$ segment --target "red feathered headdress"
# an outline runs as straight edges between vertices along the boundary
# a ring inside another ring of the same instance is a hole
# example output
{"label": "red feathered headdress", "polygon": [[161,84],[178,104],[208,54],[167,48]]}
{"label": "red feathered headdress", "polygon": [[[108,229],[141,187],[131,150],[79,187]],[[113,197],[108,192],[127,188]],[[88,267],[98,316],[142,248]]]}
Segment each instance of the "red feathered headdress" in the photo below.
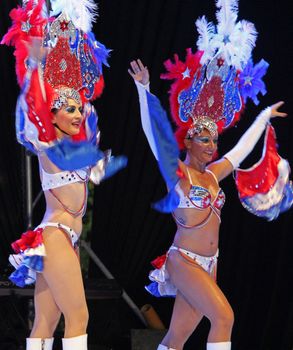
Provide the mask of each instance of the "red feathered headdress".
{"label": "red feathered headdress", "polygon": [[[245,81],[243,72],[251,57],[252,48],[254,47],[257,33],[253,24],[245,21],[236,22],[238,9],[236,0],[223,0],[215,2],[218,8],[216,15],[218,22],[217,26],[207,22],[204,16],[196,21],[199,34],[197,45],[198,50],[195,54],[188,48],[185,61],[180,61],[177,55],[174,56],[174,63],[169,60],[165,62],[166,73],[161,75],[162,79],[174,80],[170,90],[170,103],[172,116],[177,126],[176,135],[180,149],[184,148],[184,138],[190,137],[206,128],[213,134],[222,132],[222,130],[235,124],[244,108],[243,87],[240,83],[240,74]],[[261,90],[253,86],[253,94],[257,93]],[[251,85],[255,84],[251,76],[250,79]],[[249,92],[245,91],[247,97],[251,97]]]}

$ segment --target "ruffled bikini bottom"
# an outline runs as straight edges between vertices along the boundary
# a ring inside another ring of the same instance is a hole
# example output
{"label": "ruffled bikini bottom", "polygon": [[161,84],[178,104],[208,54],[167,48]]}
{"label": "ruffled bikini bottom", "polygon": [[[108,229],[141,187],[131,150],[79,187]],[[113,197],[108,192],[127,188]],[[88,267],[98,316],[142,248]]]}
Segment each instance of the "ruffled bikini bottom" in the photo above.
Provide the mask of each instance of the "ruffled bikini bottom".
{"label": "ruffled bikini bottom", "polygon": [[177,293],[177,289],[175,285],[171,282],[168,272],[166,268],[166,262],[170,251],[175,250],[179,251],[183,257],[190,261],[191,258],[194,262],[201,267],[216,281],[216,275],[217,259],[219,254],[218,250],[214,256],[203,256],[194,253],[182,248],[172,245],[166,254],[159,257],[152,261],[152,265],[157,269],[151,271],[149,275],[149,279],[153,282],[144,288],[154,296],[158,297],[169,296],[175,297]]}
{"label": "ruffled bikini bottom", "polygon": [[46,255],[45,248],[43,241],[43,230],[47,227],[56,227],[66,233],[74,249],[77,247],[78,235],[69,227],[60,223],[50,222],[45,222],[36,227],[33,231],[28,231],[22,234],[20,239],[12,243],[12,248],[16,254],[11,254],[9,257],[9,262],[14,266],[15,270],[9,277],[10,280],[19,287],[23,287],[27,285],[32,284],[36,281],[36,273],[42,273],[44,266],[44,256]]}

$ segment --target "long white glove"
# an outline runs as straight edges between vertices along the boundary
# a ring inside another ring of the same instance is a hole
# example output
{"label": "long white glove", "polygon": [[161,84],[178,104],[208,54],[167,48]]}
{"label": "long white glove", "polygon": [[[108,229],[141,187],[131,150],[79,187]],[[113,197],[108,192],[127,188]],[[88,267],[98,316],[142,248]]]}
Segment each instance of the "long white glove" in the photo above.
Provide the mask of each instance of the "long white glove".
{"label": "long white glove", "polygon": [[266,127],[271,117],[271,107],[268,107],[262,111],[258,116],[253,123],[243,135],[238,142],[234,148],[224,155],[224,158],[228,159],[233,166],[234,169],[238,168],[240,164],[249,154],[253,149]]}
{"label": "long white glove", "polygon": [[146,91],[150,92],[149,83],[145,85],[144,85],[134,80],[134,81],[136,85],[139,97],[140,108],[140,112],[142,127],[148,141],[150,147],[157,161],[158,161],[158,154],[155,142],[152,131],[149,112],[147,101],[147,98]]}

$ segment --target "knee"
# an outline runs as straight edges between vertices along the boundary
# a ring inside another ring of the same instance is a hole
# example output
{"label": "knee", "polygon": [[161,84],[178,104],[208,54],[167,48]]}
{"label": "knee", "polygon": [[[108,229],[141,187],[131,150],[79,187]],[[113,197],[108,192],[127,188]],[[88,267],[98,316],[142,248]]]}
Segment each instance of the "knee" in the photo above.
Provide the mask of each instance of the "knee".
{"label": "knee", "polygon": [[88,323],[89,317],[88,309],[86,305],[82,305],[82,306],[74,308],[65,314],[64,313],[65,323],[71,327],[76,328],[86,328]]}
{"label": "knee", "polygon": [[194,327],[191,327],[187,324],[186,323],[184,327],[179,327],[175,328],[173,327],[169,329],[168,334],[168,342],[169,346],[177,348],[177,347],[182,348],[185,343],[192,333],[194,329]]}
{"label": "knee", "polygon": [[212,326],[221,327],[219,328],[230,330],[232,329],[234,322],[234,314],[232,308],[229,306],[227,306],[223,308],[216,314],[210,319]]}
{"label": "knee", "polygon": [[60,319],[61,313],[57,314],[59,315],[55,315],[51,317],[50,317],[43,315],[36,315],[31,336],[35,337],[48,338],[52,337]]}

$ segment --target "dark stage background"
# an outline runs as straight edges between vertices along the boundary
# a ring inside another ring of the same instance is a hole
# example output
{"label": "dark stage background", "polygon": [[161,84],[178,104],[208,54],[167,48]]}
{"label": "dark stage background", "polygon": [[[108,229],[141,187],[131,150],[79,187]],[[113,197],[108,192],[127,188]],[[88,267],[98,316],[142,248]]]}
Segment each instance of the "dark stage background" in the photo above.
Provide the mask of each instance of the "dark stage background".
{"label": "dark stage background", "polygon": [[[171,243],[175,232],[175,226],[170,215],[160,214],[151,209],[151,203],[165,195],[165,187],[141,129],[137,96],[134,85],[127,71],[130,59],[141,58],[151,71],[151,89],[160,99],[167,110],[169,82],[159,80],[160,73],[164,71],[163,62],[177,52],[183,60],[187,46],[194,48],[197,38],[194,22],[200,16],[205,14],[209,20],[215,20],[215,6],[213,0],[99,0],[99,17],[94,27],[97,39],[113,50],[109,62],[112,68],[104,70],[106,85],[102,98],[95,103],[100,118],[99,125],[102,133],[101,148],[112,148],[114,155],[123,154],[128,157],[128,167],[115,176],[95,188],[93,216],[93,226],[90,238],[92,248],[139,307],[148,303],[153,305],[167,327],[172,309],[173,299],[155,299],[144,291],[151,260],[165,252]],[[233,350],[292,350],[293,339],[292,258],[293,237],[292,233],[293,211],[282,214],[275,222],[267,222],[246,212],[239,202],[232,176],[222,183],[227,199],[222,218],[218,282],[235,311],[235,325],[232,337]],[[265,80],[268,92],[256,107],[249,102],[239,125],[222,136],[219,148],[220,156],[233,146],[261,109],[282,99],[286,102],[283,110],[289,113],[288,119],[277,119],[273,121],[279,144],[279,153],[293,165],[292,42],[292,16],[288,0],[241,0],[239,6],[239,19],[246,19],[255,23],[259,35],[254,53],[254,62],[263,58],[269,62],[270,66]],[[7,267],[6,258],[10,252],[10,242],[16,239],[25,228],[25,200],[23,172],[23,151],[16,141],[14,127],[14,109],[18,91],[14,70],[14,60],[11,48],[0,46],[1,125],[0,222],[0,261],[3,272]],[[119,302],[90,302],[91,319],[89,329],[89,337],[113,349],[129,349],[130,329],[144,327],[123,300]],[[204,349],[209,326],[208,322],[204,321],[184,349]],[[8,13],[17,4],[16,0],[1,0],[0,37],[4,34],[10,24]],[[22,312],[21,308],[16,311],[9,306],[12,300],[2,299],[0,318],[3,325],[11,312],[15,315]],[[247,167],[260,158],[262,147],[261,141],[243,166]],[[42,199],[34,213],[34,225],[40,221],[44,208]],[[97,267],[90,264],[89,276],[99,278],[103,276]],[[34,191],[36,195],[40,189],[36,166],[34,172]],[[10,327],[17,330],[18,324]]]}

